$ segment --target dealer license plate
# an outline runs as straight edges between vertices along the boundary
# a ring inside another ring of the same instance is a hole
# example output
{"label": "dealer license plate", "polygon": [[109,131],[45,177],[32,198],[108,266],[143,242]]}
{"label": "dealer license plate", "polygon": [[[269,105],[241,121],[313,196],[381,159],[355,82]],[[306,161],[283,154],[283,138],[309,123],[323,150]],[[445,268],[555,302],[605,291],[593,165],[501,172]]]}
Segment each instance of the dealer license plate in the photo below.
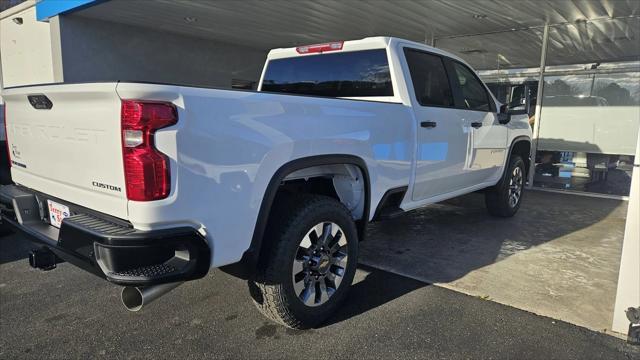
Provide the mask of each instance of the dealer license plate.
{"label": "dealer license plate", "polygon": [[49,215],[50,224],[58,228],[60,228],[63,219],[70,216],[70,211],[68,206],[60,204],[50,200],[47,200],[48,205]]}

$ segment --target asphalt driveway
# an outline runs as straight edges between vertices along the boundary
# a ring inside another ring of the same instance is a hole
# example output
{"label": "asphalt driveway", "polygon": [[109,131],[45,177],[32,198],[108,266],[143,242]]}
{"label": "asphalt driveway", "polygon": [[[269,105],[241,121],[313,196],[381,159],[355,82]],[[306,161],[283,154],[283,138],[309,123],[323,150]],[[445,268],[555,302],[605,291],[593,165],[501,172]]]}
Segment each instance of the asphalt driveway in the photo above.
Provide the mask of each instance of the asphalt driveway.
{"label": "asphalt driveway", "polygon": [[283,328],[264,319],[252,305],[244,282],[216,270],[203,279],[185,284],[138,313],[127,313],[120,303],[118,288],[68,264],[62,264],[54,271],[46,272],[30,269],[24,256],[27,247],[18,234],[0,238],[0,359],[30,358],[287,358],[398,358],[475,358],[640,359],[640,347],[628,345],[620,339],[495,303],[364,266],[358,270],[355,284],[344,308],[324,326],[310,331],[296,331]]}

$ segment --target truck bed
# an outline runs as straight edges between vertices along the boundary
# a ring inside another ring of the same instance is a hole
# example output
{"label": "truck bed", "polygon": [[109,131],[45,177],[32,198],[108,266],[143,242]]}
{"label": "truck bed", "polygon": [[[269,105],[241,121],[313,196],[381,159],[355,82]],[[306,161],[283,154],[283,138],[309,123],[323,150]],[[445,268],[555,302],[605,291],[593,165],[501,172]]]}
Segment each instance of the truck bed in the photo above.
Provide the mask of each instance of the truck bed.
{"label": "truck bed", "polygon": [[[321,155],[346,154],[361,158],[368,166],[373,185],[371,203],[374,207],[387,189],[405,185],[410,176],[413,146],[408,140],[413,138],[414,125],[410,109],[402,104],[232,90],[210,89],[170,85],[114,82],[105,83],[52,85],[5,89],[3,96],[7,105],[8,144],[13,153],[11,174],[16,183],[70,203],[92,209],[128,221],[138,230],[155,230],[179,225],[199,228],[211,244],[224,243],[213,255],[213,267],[235,262],[248,247],[264,194],[269,182],[280,167],[298,158]],[[120,109],[122,99],[169,102],[177,107],[178,123],[155,132],[155,147],[170,159],[171,191],[165,199],[154,201],[133,201],[126,198],[123,169]],[[52,109],[36,109],[28,100],[29,95],[43,95],[51,100]]]}

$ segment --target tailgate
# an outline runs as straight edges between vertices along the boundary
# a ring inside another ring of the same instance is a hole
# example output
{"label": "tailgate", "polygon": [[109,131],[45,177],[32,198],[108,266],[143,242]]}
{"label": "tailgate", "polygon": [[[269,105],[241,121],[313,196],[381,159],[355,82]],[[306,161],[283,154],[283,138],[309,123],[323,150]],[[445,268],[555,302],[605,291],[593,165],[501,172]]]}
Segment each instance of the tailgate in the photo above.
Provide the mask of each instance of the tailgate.
{"label": "tailgate", "polygon": [[11,173],[14,182],[60,199],[121,218],[127,219],[127,202],[122,155],[120,115],[120,100],[116,92],[116,83],[94,83],[90,84],[72,84],[24,87],[4,90],[2,95],[6,105],[7,140],[12,164]]}

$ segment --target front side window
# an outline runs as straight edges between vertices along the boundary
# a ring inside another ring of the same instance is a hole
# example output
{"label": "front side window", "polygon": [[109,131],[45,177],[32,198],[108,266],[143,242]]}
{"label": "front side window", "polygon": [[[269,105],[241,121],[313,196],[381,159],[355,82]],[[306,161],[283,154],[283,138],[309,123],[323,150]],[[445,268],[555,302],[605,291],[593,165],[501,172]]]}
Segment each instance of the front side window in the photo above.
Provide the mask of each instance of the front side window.
{"label": "front side window", "polygon": [[362,97],[393,96],[393,91],[386,51],[382,49],[332,53],[270,60],[267,67],[262,85],[261,91],[333,97]]}
{"label": "front side window", "polygon": [[424,106],[430,106],[453,107],[454,103],[452,92],[444,65],[442,59],[438,56],[416,50],[405,48],[405,55],[409,69],[417,101]]}
{"label": "front side window", "polygon": [[469,68],[457,62],[453,62],[453,66],[456,73],[454,77],[458,81],[462,94],[465,108],[469,110],[485,111],[487,112],[491,111],[488,94],[481,82],[477,78]]}

